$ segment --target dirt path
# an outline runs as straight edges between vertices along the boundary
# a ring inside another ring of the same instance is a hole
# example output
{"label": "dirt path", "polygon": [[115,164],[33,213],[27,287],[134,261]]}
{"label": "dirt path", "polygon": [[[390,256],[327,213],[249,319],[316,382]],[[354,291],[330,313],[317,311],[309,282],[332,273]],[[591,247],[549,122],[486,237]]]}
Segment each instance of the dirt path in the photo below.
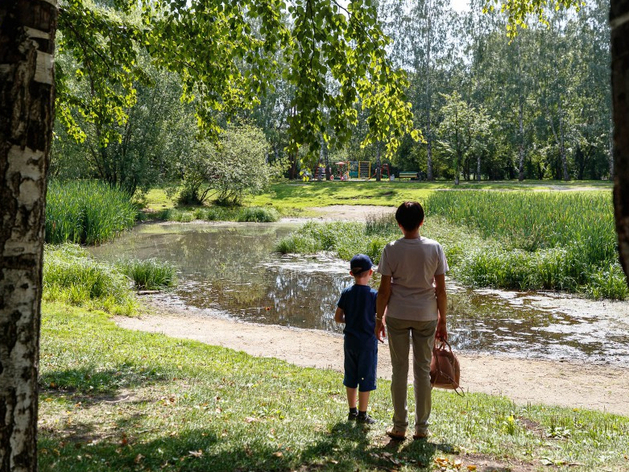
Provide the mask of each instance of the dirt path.
{"label": "dirt path", "polygon": [[[577,363],[519,359],[481,355],[459,355],[462,372],[461,382],[465,390],[505,396],[518,404],[539,403],[575,408],[592,409],[629,416],[629,404],[626,400],[629,389],[629,373],[627,369]],[[116,317],[115,322],[123,328],[166,334],[173,337],[189,339],[242,351],[255,356],[279,358],[299,366],[322,368],[343,371],[343,340],[341,336],[316,330],[307,330],[232,321],[191,310],[185,310],[154,305],[151,309],[155,314],[138,318]],[[391,379],[391,363],[387,345],[380,347],[378,373],[380,378]]]}
{"label": "dirt path", "polygon": [[[575,408],[592,409],[629,416],[629,404],[627,400],[629,389],[629,369],[581,363],[520,359],[498,356],[476,355],[459,355],[462,371],[461,383],[465,390],[505,396],[518,404],[546,404]],[[341,336],[316,330],[306,330],[264,325],[229,320],[207,311],[162,306],[147,300],[152,314],[138,318],[115,317],[116,324],[124,328],[160,333],[179,338],[191,339],[242,351],[255,356],[279,358],[300,366],[323,368],[343,371],[343,341]],[[318,209],[323,220],[339,219],[347,220],[364,218],[368,214],[377,214],[394,211],[389,207],[338,206]],[[378,373],[381,378],[390,379],[391,365],[387,346],[380,346]]]}

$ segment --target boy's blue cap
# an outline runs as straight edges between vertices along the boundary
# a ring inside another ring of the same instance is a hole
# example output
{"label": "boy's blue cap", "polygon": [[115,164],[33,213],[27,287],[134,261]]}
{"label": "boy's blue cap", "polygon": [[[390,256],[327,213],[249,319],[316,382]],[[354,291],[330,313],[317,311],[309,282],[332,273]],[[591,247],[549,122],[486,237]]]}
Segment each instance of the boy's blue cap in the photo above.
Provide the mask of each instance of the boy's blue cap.
{"label": "boy's blue cap", "polygon": [[362,254],[358,254],[352,258],[350,262],[350,266],[351,272],[353,276],[359,275],[363,272],[372,269],[373,264],[369,256]]}

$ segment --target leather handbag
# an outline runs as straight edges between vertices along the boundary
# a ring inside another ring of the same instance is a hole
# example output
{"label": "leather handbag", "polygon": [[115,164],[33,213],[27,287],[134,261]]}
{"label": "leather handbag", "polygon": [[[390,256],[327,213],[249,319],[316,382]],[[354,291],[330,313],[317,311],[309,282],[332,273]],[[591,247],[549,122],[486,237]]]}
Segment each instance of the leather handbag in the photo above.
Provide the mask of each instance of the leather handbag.
{"label": "leather handbag", "polygon": [[435,340],[432,357],[430,373],[431,383],[432,387],[455,390],[458,395],[463,395],[463,391],[460,386],[460,364],[450,345],[447,341],[439,341]]}

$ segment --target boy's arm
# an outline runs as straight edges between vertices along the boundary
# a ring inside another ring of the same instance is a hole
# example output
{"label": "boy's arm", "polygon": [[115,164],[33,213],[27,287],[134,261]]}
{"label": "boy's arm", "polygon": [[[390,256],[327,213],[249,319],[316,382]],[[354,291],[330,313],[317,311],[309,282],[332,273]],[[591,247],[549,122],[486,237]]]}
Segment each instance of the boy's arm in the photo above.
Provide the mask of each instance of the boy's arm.
{"label": "boy's arm", "polygon": [[345,318],[345,314],[343,310],[339,307],[337,307],[336,310],[335,314],[335,318],[334,318],[337,323],[344,323],[346,322]]}
{"label": "boy's arm", "polygon": [[376,302],[376,316],[375,335],[380,342],[384,341],[385,332],[384,317],[387,305],[391,295],[391,276],[382,275],[377,297]]}
{"label": "boy's arm", "polygon": [[438,323],[435,338],[446,341],[448,336],[447,331],[446,321],[447,303],[447,297],[445,279],[445,274],[444,274],[434,276],[435,284],[435,288],[438,310]]}

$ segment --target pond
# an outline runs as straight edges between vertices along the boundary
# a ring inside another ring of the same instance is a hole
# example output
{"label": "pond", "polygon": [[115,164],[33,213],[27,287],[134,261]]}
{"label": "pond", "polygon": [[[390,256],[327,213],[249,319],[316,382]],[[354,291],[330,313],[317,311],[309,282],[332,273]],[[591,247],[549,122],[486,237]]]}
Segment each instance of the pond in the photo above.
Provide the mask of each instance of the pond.
{"label": "pond", "polygon": [[[181,304],[220,313],[224,316],[252,322],[322,330],[341,333],[342,327],[333,321],[335,306],[342,289],[352,283],[348,263],[330,255],[302,256],[283,256],[272,251],[278,240],[298,227],[298,223],[168,223],[140,225],[114,242],[91,249],[92,254],[99,259],[112,260],[123,257],[154,258],[172,263],[178,268],[179,284],[173,291],[156,296],[165,304]],[[466,289],[448,279],[450,341],[455,349],[472,352],[499,354],[522,357],[575,360],[629,366],[629,303],[590,301],[563,295]],[[378,280],[374,277],[373,284],[376,288]]]}

